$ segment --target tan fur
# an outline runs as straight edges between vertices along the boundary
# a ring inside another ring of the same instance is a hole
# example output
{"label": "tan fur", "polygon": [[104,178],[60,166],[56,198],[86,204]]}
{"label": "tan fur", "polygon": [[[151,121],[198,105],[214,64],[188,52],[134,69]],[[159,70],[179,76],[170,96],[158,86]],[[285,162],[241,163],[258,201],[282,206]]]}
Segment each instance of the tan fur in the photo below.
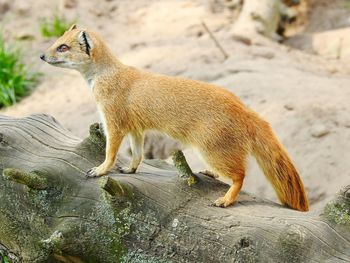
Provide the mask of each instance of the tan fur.
{"label": "tan fur", "polygon": [[[233,184],[225,196],[218,199],[214,204],[225,207],[234,203],[242,186],[245,175],[247,155],[252,152],[256,157],[265,174],[274,187],[282,203],[292,208],[302,211],[308,211],[308,204],[303,185],[299,176],[286,152],[276,138],[268,124],[255,113],[242,104],[240,100],[227,90],[208,83],[176,77],[165,76],[142,71],[129,66],[124,65],[115,58],[103,42],[94,32],[84,31],[93,45],[88,56],[85,47],[78,38],[82,31],[73,27],[60,38],[56,42],[45,54],[45,60],[49,63],[60,60],[68,60],[58,66],[74,68],[80,71],[89,84],[93,85],[92,89],[98,108],[102,114],[107,137],[106,159],[101,165],[89,171],[89,176],[99,176],[107,173],[114,165],[119,146],[124,136],[130,135],[133,158],[129,168],[122,170],[127,173],[135,172],[142,158],[143,135],[146,130],[153,129],[163,132],[179,140],[183,143],[197,148],[216,174],[229,177],[233,180]],[[64,54],[56,51],[57,45],[66,44],[71,48]]]}

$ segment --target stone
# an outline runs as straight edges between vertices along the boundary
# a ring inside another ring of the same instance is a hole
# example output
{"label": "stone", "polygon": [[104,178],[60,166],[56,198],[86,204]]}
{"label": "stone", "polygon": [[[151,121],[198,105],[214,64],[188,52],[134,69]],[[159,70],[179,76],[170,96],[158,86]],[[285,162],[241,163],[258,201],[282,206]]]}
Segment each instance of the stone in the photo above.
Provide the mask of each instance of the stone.
{"label": "stone", "polygon": [[319,33],[314,34],[312,41],[312,46],[314,51],[321,56],[328,59],[333,59],[350,60],[350,26],[349,28],[345,28],[327,31]]}
{"label": "stone", "polygon": [[17,33],[16,33],[15,37],[17,40],[26,41],[30,41],[35,39],[35,37],[31,32],[21,31]]}
{"label": "stone", "polygon": [[77,5],[77,1],[75,0],[64,0],[64,7],[67,8],[75,8]]}
{"label": "stone", "polygon": [[10,5],[8,1],[0,1],[0,13],[1,15],[6,13],[6,12],[10,10]]}
{"label": "stone", "polygon": [[30,12],[31,6],[31,5],[28,1],[20,0],[18,1],[16,1],[15,5],[15,9],[18,14],[24,16],[22,15],[26,15]]}
{"label": "stone", "polygon": [[280,19],[280,7],[281,3],[280,1],[262,0],[251,0],[244,2],[241,12],[238,18],[234,24],[231,31],[232,35],[236,35],[250,38],[260,34],[261,35],[274,39],[277,38],[276,30],[277,30]]}
{"label": "stone", "polygon": [[289,103],[288,103],[284,105],[284,108],[288,110],[289,111],[295,110],[293,109],[295,108],[293,104]]}
{"label": "stone", "polygon": [[319,138],[320,138],[330,133],[330,131],[325,125],[321,124],[319,124],[312,126],[311,131],[311,133],[312,137]]}

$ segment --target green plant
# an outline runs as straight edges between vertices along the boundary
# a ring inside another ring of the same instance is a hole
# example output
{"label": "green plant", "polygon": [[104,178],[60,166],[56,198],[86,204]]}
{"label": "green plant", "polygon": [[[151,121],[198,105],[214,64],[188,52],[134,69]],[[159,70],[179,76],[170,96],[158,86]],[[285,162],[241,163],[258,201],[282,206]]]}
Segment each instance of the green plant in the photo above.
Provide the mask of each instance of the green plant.
{"label": "green plant", "polygon": [[65,31],[69,29],[70,25],[74,23],[75,22],[67,22],[65,18],[60,16],[57,14],[55,14],[52,22],[46,19],[41,22],[40,25],[40,29],[42,36],[46,37],[47,38],[54,37],[58,37],[62,35]]}
{"label": "green plant", "polygon": [[348,0],[343,3],[343,7],[346,9],[350,9],[350,1]]}
{"label": "green plant", "polygon": [[9,260],[7,256],[1,256],[0,254],[0,263],[11,263],[11,261]]}
{"label": "green plant", "polygon": [[5,43],[2,37],[0,35],[0,108],[5,106],[9,106],[16,103],[19,98],[27,95],[29,91],[37,82],[39,75],[38,73],[30,73],[24,65],[24,64],[20,62],[20,52],[17,50],[8,48]]}

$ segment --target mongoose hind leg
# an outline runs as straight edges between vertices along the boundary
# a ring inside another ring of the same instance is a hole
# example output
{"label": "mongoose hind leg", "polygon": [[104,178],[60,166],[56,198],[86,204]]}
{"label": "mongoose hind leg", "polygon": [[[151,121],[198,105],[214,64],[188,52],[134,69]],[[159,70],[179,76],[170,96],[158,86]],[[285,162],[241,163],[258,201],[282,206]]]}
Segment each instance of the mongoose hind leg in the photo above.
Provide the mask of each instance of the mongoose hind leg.
{"label": "mongoose hind leg", "polygon": [[142,133],[140,132],[135,132],[137,131],[129,133],[129,138],[132,155],[132,159],[130,164],[129,167],[123,167],[119,168],[119,169],[121,173],[130,174],[135,173],[143,157],[143,151],[144,137]]}
{"label": "mongoose hind leg", "polygon": [[233,184],[225,195],[225,196],[218,198],[214,203],[215,206],[222,207],[227,207],[231,205],[236,201],[238,194],[240,191],[243,183],[243,179],[238,179],[240,180],[235,180],[234,179]]}
{"label": "mongoose hind leg", "polygon": [[[228,149],[228,152],[218,152],[216,155],[214,151],[207,155],[205,159],[208,163],[218,175],[226,177],[231,178],[233,182],[233,184],[224,196],[217,199],[214,203],[215,206],[222,207],[227,207],[231,205],[236,201],[238,194],[242,187],[245,174],[246,160],[247,154],[241,150],[237,147],[236,149]],[[231,158],[226,159],[227,155]]]}

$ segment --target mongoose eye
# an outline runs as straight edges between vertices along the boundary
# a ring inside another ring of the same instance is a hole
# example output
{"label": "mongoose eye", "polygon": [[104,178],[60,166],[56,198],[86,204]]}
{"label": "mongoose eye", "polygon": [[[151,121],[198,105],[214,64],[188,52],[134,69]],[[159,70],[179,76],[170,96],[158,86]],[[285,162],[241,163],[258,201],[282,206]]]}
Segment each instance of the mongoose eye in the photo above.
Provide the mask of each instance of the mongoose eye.
{"label": "mongoose eye", "polygon": [[65,44],[60,45],[58,48],[57,46],[57,51],[60,52],[65,52],[69,50],[69,47]]}

